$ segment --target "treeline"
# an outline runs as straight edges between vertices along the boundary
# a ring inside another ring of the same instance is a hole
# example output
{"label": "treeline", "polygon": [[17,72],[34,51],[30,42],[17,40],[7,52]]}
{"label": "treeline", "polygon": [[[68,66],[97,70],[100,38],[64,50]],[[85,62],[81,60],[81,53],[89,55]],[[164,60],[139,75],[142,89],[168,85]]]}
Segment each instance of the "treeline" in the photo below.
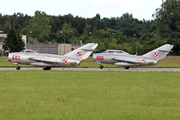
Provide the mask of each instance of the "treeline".
{"label": "treeline", "polygon": [[[63,43],[64,41],[67,43],[76,43],[82,41],[83,43],[94,42],[98,43],[99,45],[97,49],[120,49],[135,54],[136,52],[136,45],[138,45],[138,54],[142,54],[159,46],[166,43],[169,43],[174,45],[176,49],[175,50],[176,54],[180,53],[179,52],[179,47],[180,47],[178,43],[179,41],[178,37],[176,37],[176,40],[172,41],[172,38],[164,35],[164,32],[160,31],[159,25],[160,25],[158,18],[158,8],[156,14],[154,14],[155,20],[139,20],[134,18],[132,14],[126,13],[119,17],[105,18],[101,18],[99,14],[97,14],[92,18],[85,18],[74,16],[70,14],[62,16],[54,16],[48,15],[44,12],[39,11],[35,11],[35,15],[31,16],[25,15],[21,13],[15,13],[12,15],[4,15],[0,14],[0,30],[2,30],[7,34],[10,28],[14,28],[20,31],[21,34],[27,35],[28,42],[34,43],[38,42],[43,43]],[[175,0],[167,0],[165,3],[168,1],[177,1]],[[163,19],[168,19],[167,17]],[[175,32],[180,32],[178,30]]]}

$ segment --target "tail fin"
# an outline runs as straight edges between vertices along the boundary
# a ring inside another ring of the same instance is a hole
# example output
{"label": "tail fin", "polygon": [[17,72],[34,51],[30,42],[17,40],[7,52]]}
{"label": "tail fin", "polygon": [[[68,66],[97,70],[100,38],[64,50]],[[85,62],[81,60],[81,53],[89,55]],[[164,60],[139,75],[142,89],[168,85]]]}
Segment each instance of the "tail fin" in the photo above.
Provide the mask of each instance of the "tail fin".
{"label": "tail fin", "polygon": [[64,55],[64,56],[76,59],[81,60],[87,59],[92,53],[98,45],[97,43],[89,43],[85,44],[85,45],[70,52]]}
{"label": "tail fin", "polygon": [[167,44],[164,45],[153,50],[143,55],[142,56],[154,59],[159,60],[163,59],[170,51],[173,47],[173,45]]}

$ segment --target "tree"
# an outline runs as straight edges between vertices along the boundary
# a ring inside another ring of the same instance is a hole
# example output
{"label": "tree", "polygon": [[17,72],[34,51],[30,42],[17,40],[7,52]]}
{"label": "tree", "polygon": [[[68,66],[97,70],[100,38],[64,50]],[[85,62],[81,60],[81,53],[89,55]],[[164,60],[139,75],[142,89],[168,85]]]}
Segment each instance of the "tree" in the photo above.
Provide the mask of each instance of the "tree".
{"label": "tree", "polygon": [[50,32],[51,28],[50,24],[49,26],[50,20],[47,16],[45,12],[36,11],[35,14],[34,18],[33,19],[29,21],[29,25],[27,27],[29,32],[28,33],[29,35],[30,33],[29,34],[30,30],[32,33],[31,37],[34,38],[38,38],[36,39],[40,42],[42,42],[46,41],[47,38]]}
{"label": "tree", "polygon": [[123,21],[125,21],[133,18],[133,15],[128,13],[126,13],[124,14],[119,18]]}
{"label": "tree", "polygon": [[79,18],[77,15],[72,21],[71,23],[73,28],[77,29],[78,33],[81,34],[83,33],[83,28],[84,28],[86,24],[85,23],[85,19],[83,18]]}
{"label": "tree", "polygon": [[20,35],[19,31],[17,31],[13,29],[12,29],[8,31],[7,37],[4,41],[3,48],[5,50],[9,50],[9,52],[18,52],[22,50],[23,50],[25,45],[23,40],[22,39],[21,35]]}
{"label": "tree", "polygon": [[104,21],[102,21],[99,14],[95,14],[97,15],[91,19],[88,18],[86,21],[86,23],[92,26],[97,28],[98,30],[101,29],[106,29],[106,25],[105,25]]}
{"label": "tree", "polygon": [[67,43],[71,42],[68,40],[72,37],[77,35],[78,33],[76,29],[72,28],[72,27],[71,23],[67,24],[69,23],[65,23],[62,28],[62,29],[56,32],[57,40],[58,44],[60,42],[64,42],[64,38],[65,40],[65,42]]}
{"label": "tree", "polygon": [[178,0],[166,0],[161,6],[161,8],[157,9],[155,14],[153,14],[153,17],[157,19],[155,19],[156,23],[155,24],[157,28],[157,32],[163,37],[164,37],[168,38],[168,42],[174,45],[174,49],[177,55],[180,49],[180,1]]}
{"label": "tree", "polygon": [[33,44],[34,43],[38,42],[36,38],[34,39],[30,37],[28,38],[28,42]]}
{"label": "tree", "polygon": [[88,35],[89,35],[91,31],[91,25],[86,24],[86,25],[83,29],[83,33],[81,34]]}

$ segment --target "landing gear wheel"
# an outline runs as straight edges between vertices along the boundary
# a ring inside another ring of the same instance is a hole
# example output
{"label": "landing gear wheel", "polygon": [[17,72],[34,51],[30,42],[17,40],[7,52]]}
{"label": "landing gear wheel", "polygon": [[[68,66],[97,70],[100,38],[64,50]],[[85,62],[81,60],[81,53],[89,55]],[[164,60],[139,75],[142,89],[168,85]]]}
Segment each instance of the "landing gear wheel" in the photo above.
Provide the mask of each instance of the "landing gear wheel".
{"label": "landing gear wheel", "polygon": [[44,70],[51,70],[51,67],[46,67],[44,68],[42,69]]}
{"label": "landing gear wheel", "polygon": [[100,65],[100,69],[103,69],[103,65]]}
{"label": "landing gear wheel", "polygon": [[129,69],[131,67],[128,66],[126,67],[125,68],[125,69]]}
{"label": "landing gear wheel", "polygon": [[18,66],[16,66],[16,70],[20,70],[20,67]]}

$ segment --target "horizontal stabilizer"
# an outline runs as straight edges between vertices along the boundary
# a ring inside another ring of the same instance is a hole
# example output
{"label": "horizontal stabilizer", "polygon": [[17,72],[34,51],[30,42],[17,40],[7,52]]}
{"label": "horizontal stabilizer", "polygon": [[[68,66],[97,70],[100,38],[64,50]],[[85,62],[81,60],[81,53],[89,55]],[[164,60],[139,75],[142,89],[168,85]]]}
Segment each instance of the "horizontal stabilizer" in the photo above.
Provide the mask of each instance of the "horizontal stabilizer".
{"label": "horizontal stabilizer", "polygon": [[81,50],[88,51],[94,51],[96,49],[83,49]]}
{"label": "horizontal stabilizer", "polygon": [[168,50],[159,50],[157,51],[166,52],[171,52]]}

